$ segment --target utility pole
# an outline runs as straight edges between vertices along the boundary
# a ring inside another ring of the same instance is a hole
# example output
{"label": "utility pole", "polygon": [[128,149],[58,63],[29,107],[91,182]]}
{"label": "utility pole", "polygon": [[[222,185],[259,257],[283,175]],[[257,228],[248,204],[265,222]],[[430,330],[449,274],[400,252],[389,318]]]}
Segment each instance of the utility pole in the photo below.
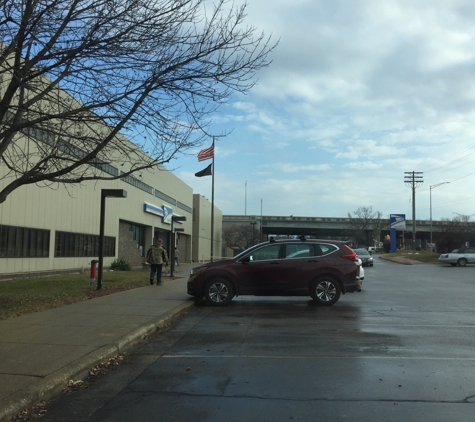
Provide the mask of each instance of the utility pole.
{"label": "utility pole", "polygon": [[422,177],[423,172],[417,172],[414,171],[410,172],[405,172],[404,182],[408,187],[412,188],[412,250],[415,250],[416,236],[416,224],[415,201],[415,189],[423,184],[423,175]]}

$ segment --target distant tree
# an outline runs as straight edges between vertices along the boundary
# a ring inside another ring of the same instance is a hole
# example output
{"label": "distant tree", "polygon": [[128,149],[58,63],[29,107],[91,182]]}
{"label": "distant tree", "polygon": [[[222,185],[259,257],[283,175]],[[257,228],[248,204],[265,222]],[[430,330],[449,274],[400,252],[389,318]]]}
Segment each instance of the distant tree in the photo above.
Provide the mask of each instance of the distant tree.
{"label": "distant tree", "polygon": [[349,229],[355,239],[357,244],[363,244],[366,246],[374,244],[373,239],[379,239],[379,235],[381,228],[381,219],[382,213],[378,211],[373,211],[372,206],[361,206],[351,213],[348,213],[349,223]]}
{"label": "distant tree", "polygon": [[[68,184],[100,179],[109,180],[169,162],[177,153],[199,145],[212,135],[208,130],[210,115],[235,92],[246,93],[254,86],[256,72],[269,64],[268,55],[275,46],[262,34],[256,34],[255,28],[244,25],[246,3],[238,7],[226,0],[211,2],[204,0],[0,0],[0,160],[5,172],[0,179],[0,203],[4,202],[9,194],[22,185],[33,184],[44,186],[54,183]],[[117,165],[125,173],[116,175],[102,171],[109,164]],[[131,139],[134,144],[119,136],[119,132]],[[148,153],[143,155],[136,145]]]}
{"label": "distant tree", "polygon": [[474,224],[470,222],[470,216],[458,216],[451,219],[442,219],[442,223],[437,226],[437,231],[434,232],[433,237],[436,243],[439,252],[451,251],[453,249],[462,247],[468,240],[472,246],[475,241],[475,229]]}
{"label": "distant tree", "polygon": [[254,228],[251,224],[236,224],[231,226],[223,227],[222,231],[223,235],[223,247],[233,249],[236,254],[245,250],[250,247],[259,242],[259,231]]}

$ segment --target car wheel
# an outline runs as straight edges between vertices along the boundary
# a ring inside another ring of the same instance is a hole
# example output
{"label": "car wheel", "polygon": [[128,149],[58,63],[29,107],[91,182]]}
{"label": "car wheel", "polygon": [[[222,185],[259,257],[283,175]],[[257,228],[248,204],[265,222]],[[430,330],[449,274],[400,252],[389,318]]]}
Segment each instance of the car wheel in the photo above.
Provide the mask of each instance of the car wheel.
{"label": "car wheel", "polygon": [[316,279],[311,288],[311,296],[316,303],[323,306],[331,306],[336,303],[339,299],[341,294],[341,289],[339,284],[336,280],[331,277],[321,277]]}
{"label": "car wheel", "polygon": [[458,265],[462,267],[466,266],[467,264],[467,260],[464,258],[460,258],[457,262]]}
{"label": "car wheel", "polygon": [[451,263],[449,264],[454,267],[458,264],[455,263]]}
{"label": "car wheel", "polygon": [[234,295],[233,290],[231,283],[227,280],[222,278],[212,279],[208,284],[207,282],[204,292],[204,296],[206,300],[210,305],[215,306],[224,306],[228,304],[232,299]]}

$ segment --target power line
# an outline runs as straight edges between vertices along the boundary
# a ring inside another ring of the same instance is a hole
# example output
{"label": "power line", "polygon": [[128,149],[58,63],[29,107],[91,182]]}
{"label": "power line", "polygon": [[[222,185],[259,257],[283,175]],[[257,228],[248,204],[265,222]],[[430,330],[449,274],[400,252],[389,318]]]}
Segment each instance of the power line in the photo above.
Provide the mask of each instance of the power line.
{"label": "power line", "polygon": [[[436,164],[429,168],[424,170],[425,173],[429,173],[448,166],[451,164],[456,162],[460,160],[460,158],[461,157],[457,158],[460,154],[464,158],[468,157],[474,154],[475,154],[475,151],[473,151],[473,147],[475,146],[474,142],[467,147],[463,149],[444,156],[445,160],[449,159],[452,161],[446,162],[445,163],[445,164],[438,165]],[[472,151],[471,153],[467,154],[466,151]],[[466,164],[461,164],[464,165]],[[436,166],[438,167],[433,167]]]}
{"label": "power line", "polygon": [[[462,176],[458,178],[451,180],[449,180],[449,183],[453,183],[460,180],[465,178],[467,177],[475,174],[475,172],[471,172],[473,173],[470,173],[464,176]],[[427,191],[430,189],[423,189],[420,191]]]}

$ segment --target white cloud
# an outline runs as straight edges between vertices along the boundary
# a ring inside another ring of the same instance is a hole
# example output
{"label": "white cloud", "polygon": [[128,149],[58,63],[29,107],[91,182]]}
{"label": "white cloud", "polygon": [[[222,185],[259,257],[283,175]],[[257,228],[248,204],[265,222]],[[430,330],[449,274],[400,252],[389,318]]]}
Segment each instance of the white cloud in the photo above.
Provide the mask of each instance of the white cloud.
{"label": "white cloud", "polygon": [[291,173],[312,172],[319,172],[329,170],[332,168],[329,164],[313,165],[302,165],[291,163],[276,163],[268,166],[267,167],[271,166],[275,171],[281,171],[285,173]]}
{"label": "white cloud", "polygon": [[[386,215],[394,212],[411,213],[411,192],[403,183],[404,171],[423,171],[425,183],[417,194],[418,215],[428,217],[428,188],[442,181],[452,181],[448,185],[437,189],[437,204],[434,208],[434,218],[452,217],[454,212],[475,214],[475,198],[469,189],[475,181],[475,175],[471,175],[475,152],[475,8],[469,0],[389,0],[282,0],[270,6],[264,2],[249,2],[247,22],[280,39],[280,44],[272,55],[273,64],[257,73],[260,81],[247,96],[236,95],[212,120],[216,131],[233,131],[217,148],[216,173],[216,203],[227,214],[243,214],[244,184],[246,179],[249,213],[259,213],[261,197],[264,204],[264,213],[272,215],[315,215],[342,216],[362,205],[369,205]],[[186,180],[197,191],[209,189],[209,181],[186,176]],[[189,165],[195,172],[196,163],[189,160]]]}

